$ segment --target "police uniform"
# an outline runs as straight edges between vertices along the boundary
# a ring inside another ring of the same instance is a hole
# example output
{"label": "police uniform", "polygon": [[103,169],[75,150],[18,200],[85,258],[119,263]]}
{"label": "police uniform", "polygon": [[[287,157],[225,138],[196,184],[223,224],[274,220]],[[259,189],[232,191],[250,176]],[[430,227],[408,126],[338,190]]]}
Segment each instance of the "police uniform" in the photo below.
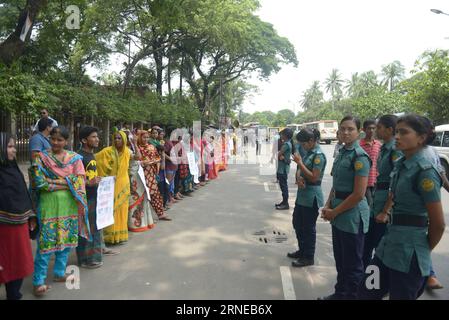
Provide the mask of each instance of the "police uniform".
{"label": "police uniform", "polygon": [[428,216],[426,204],[441,201],[441,195],[440,191],[442,182],[437,169],[424,155],[421,150],[409,159],[401,158],[397,161],[392,176],[390,188],[394,198],[394,203],[391,221],[384,236],[376,249],[375,256],[370,264],[378,267],[380,272],[380,288],[368,290],[362,281],[359,295],[360,299],[381,299],[386,293],[390,293],[390,299],[413,300],[417,299],[423,291],[426,278],[430,273],[431,263],[428,239]]}
{"label": "police uniform", "polygon": [[403,155],[401,151],[396,150],[395,145],[395,141],[394,139],[382,145],[379,156],[377,160],[377,165],[379,174],[376,181],[376,185],[370,217],[369,230],[365,238],[363,260],[364,264],[364,268],[366,268],[372,258],[373,250],[376,248],[385,232],[387,224],[383,223],[377,223],[375,219],[378,214],[382,212],[388,198],[390,182],[391,182],[391,174],[393,170],[395,162]]}
{"label": "police uniform", "polygon": [[[332,231],[333,249],[337,272],[337,283],[335,286],[335,292],[330,299],[355,299],[357,296],[357,290],[364,273],[362,257],[363,255],[364,235],[368,230],[370,213],[366,198],[364,198],[355,207],[340,214],[331,222],[332,226]],[[331,208],[335,208],[343,202],[353,192],[354,186],[354,180],[356,176],[368,177],[371,165],[371,161],[367,153],[362,149],[357,141],[351,146],[342,148],[334,162],[332,172],[335,196],[331,201]]]}
{"label": "police uniform", "polygon": [[282,197],[283,199],[282,204],[288,205],[288,188],[287,181],[288,175],[290,171],[290,167],[292,151],[292,145],[290,141],[285,141],[280,149],[283,150],[283,154],[284,158],[283,160],[278,160],[277,178],[279,182],[280,188],[282,192]]}
{"label": "police uniform", "polygon": [[323,193],[322,190],[321,185],[326,165],[326,158],[318,144],[314,148],[307,152],[303,159],[304,165],[312,172],[316,169],[320,171],[320,176],[318,181],[314,183],[309,182],[303,173],[301,173],[301,177],[305,179],[305,189],[298,189],[295,208],[293,214],[293,226],[296,232],[299,248],[299,252],[298,254],[300,259],[304,258],[313,262],[314,258],[316,239],[316,222],[318,215],[318,208],[324,205]]}

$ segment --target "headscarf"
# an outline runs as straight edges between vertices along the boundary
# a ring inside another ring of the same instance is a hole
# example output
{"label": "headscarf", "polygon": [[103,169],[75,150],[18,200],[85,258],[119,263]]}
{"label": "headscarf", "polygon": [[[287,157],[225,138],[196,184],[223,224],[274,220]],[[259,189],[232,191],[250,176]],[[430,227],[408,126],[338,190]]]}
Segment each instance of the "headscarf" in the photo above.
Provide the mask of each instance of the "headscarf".
{"label": "headscarf", "polygon": [[20,170],[15,160],[13,161],[9,161],[7,155],[7,147],[9,142],[12,137],[9,133],[5,133],[1,132],[0,135],[0,223],[13,224],[24,224],[30,217],[34,215],[32,208],[32,204],[23,175]]}
{"label": "headscarf", "polygon": [[[131,156],[131,152],[127,146],[127,137],[125,131],[115,131],[112,136],[112,146],[105,148],[95,155],[95,158],[97,162],[97,171],[99,176],[103,177],[112,176],[116,176],[114,195],[114,210],[117,210],[129,200],[130,190],[130,184],[128,172]],[[114,136],[117,132],[120,134],[123,140],[123,147],[120,151],[115,147]]]}
{"label": "headscarf", "polygon": [[[117,131],[112,134],[112,146],[105,148],[95,155],[97,163],[97,167],[98,175],[102,177],[111,176],[116,176],[120,169],[120,166],[126,162],[124,161],[129,161],[130,157],[125,156],[129,153],[124,151],[128,150],[127,148],[127,134],[123,131]],[[121,150],[118,150],[115,146],[114,137],[117,132],[121,135],[123,142],[123,146]]]}
{"label": "headscarf", "polygon": [[144,143],[142,138],[144,134],[148,134],[148,132],[141,129],[138,133],[138,140],[137,138],[138,147],[140,151],[143,158],[144,159],[153,161],[160,160],[160,157],[155,146],[153,144],[149,143]]}

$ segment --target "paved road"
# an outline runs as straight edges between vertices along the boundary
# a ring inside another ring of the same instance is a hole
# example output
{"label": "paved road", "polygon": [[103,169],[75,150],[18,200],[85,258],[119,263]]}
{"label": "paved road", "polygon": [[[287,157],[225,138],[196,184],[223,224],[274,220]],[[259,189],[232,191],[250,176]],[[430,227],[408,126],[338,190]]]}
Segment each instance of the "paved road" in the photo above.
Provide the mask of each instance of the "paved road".
{"label": "paved road", "polygon": [[[68,290],[64,284],[52,284],[53,288],[44,299],[165,299],[184,300],[207,299],[243,299],[256,300],[279,299],[312,299],[332,292],[336,276],[332,251],[330,225],[319,218],[317,229],[317,244],[316,265],[300,269],[290,268],[291,260],[284,255],[296,247],[291,221],[291,217],[296,193],[293,167],[290,176],[290,211],[275,211],[274,203],[280,201],[280,192],[274,182],[273,168],[268,166],[268,156],[262,156],[259,164],[248,164],[230,165],[229,170],[220,174],[220,178],[194,193],[194,197],[184,200],[169,211],[174,220],[170,222],[161,222],[151,231],[140,234],[131,234],[129,243],[117,248],[122,253],[114,257],[105,257],[104,267],[94,270],[80,269],[80,289]],[[449,299],[449,235],[445,234],[442,242],[433,254],[435,270],[446,288],[431,295],[427,293],[421,299]],[[31,279],[27,278],[24,284],[23,291],[25,299],[35,299],[31,293]],[[323,185],[326,195],[332,185],[329,173],[331,165],[329,163]],[[333,146],[322,145],[327,157],[332,162]],[[73,253],[68,264],[76,264],[76,258]],[[444,191],[443,201],[448,204],[449,196]],[[446,221],[449,221],[449,208],[445,207]],[[0,299],[5,299],[4,292],[0,289]],[[249,154],[253,155],[255,150],[250,150]],[[251,161],[256,162],[255,156]]]}

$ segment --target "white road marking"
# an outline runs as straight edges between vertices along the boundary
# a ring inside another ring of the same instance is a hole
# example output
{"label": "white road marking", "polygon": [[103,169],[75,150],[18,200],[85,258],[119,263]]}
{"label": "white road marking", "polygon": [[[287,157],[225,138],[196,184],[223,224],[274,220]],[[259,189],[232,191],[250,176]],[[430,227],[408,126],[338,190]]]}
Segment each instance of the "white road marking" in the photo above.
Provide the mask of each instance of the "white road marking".
{"label": "white road marking", "polygon": [[266,192],[270,192],[268,183],[266,182],[264,182],[265,193]]}
{"label": "white road marking", "polygon": [[290,268],[285,266],[281,266],[280,269],[281,276],[284,295],[285,300],[296,300],[296,296],[293,284]]}

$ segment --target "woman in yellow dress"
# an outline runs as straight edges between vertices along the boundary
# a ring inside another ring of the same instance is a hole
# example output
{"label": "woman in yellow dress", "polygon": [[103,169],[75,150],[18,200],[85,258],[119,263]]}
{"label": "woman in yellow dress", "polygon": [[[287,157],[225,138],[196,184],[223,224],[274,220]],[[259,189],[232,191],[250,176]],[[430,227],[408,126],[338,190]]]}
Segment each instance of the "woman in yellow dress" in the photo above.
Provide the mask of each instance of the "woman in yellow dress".
{"label": "woman in yellow dress", "polygon": [[103,229],[104,239],[105,244],[122,244],[128,240],[128,217],[130,190],[130,182],[128,173],[131,156],[131,152],[127,146],[127,137],[125,132],[118,131],[113,134],[113,142],[112,146],[105,148],[95,155],[97,166],[98,175],[102,177],[112,176],[116,176],[114,195],[114,224]]}

